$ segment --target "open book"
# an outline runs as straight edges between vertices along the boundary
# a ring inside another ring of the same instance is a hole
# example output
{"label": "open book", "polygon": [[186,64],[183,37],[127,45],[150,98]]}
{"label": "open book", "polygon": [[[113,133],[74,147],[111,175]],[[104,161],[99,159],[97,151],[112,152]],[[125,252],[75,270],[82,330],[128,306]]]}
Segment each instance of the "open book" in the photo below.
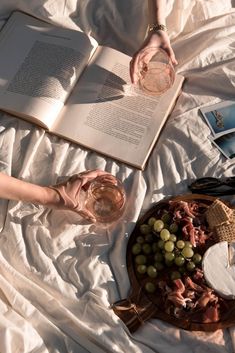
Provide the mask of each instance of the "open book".
{"label": "open book", "polygon": [[200,110],[210,128],[212,133],[212,137],[210,139],[217,148],[223,153],[225,157],[231,159],[235,157],[235,101],[224,101],[219,103],[205,107],[201,108]]}
{"label": "open book", "polygon": [[70,30],[54,26],[17,11],[12,14],[0,33],[0,109],[39,125],[53,133],[98,152],[141,169],[143,169],[149,155],[181,89],[183,77],[177,74],[173,87],[159,98],[149,96],[131,87],[129,76],[129,67],[130,57],[111,48],[99,46],[95,40],[81,31]]}

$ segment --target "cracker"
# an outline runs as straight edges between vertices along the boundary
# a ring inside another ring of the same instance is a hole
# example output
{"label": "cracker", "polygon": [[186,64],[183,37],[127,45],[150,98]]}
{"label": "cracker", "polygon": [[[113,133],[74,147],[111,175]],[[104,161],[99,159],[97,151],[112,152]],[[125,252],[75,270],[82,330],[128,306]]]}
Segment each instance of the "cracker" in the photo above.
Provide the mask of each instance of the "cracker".
{"label": "cracker", "polygon": [[229,224],[224,224],[216,226],[214,230],[214,239],[217,243],[218,242],[224,241],[231,242],[235,240],[235,223],[231,223]]}
{"label": "cracker", "polygon": [[209,206],[206,212],[206,218],[209,226],[211,230],[214,228],[223,224],[228,224],[234,221],[234,217],[235,215],[234,210],[233,210],[227,206],[221,201],[217,199],[216,199],[211,206]]}

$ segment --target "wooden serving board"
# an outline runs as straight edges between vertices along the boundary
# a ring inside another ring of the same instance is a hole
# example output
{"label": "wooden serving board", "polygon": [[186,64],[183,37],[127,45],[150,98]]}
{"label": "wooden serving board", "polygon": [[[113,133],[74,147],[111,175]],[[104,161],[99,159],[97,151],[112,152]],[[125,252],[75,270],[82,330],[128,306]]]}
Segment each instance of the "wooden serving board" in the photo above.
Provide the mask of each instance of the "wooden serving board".
{"label": "wooden serving board", "polygon": [[157,293],[151,294],[147,293],[144,289],[141,281],[135,270],[134,257],[132,253],[132,246],[136,243],[136,239],[140,234],[139,229],[140,225],[144,223],[160,209],[166,207],[169,200],[176,201],[184,201],[188,202],[193,201],[199,201],[208,206],[214,202],[216,198],[208,195],[190,194],[186,194],[158,202],[152,208],[148,210],[144,216],[139,219],[130,237],[127,248],[126,256],[127,268],[131,285],[130,293],[126,299],[114,303],[112,307],[114,311],[122,320],[126,325],[131,333],[132,332],[136,331],[141,324],[152,318],[160,319],[180,328],[188,330],[211,331],[232,326],[235,324],[235,300],[227,300],[229,309],[222,313],[220,321],[207,323],[183,319],[179,319],[166,313],[167,312],[161,310],[160,300]]}

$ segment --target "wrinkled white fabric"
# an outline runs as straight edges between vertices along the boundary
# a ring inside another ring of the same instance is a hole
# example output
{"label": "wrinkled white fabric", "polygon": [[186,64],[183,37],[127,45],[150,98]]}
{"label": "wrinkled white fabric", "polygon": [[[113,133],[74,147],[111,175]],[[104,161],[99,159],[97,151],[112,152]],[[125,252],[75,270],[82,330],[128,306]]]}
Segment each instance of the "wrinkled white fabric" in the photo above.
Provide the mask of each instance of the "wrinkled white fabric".
{"label": "wrinkled white fabric", "polygon": [[[174,349],[174,353],[235,352],[235,332],[233,328],[209,333],[184,331],[157,320],[150,320],[132,336],[110,308],[110,304],[127,296],[130,286],[125,259],[126,245],[137,218],[155,202],[165,197],[187,192],[187,185],[196,178],[204,176],[232,176],[235,171],[235,162],[224,158],[208,139],[210,131],[198,111],[198,107],[234,97],[235,75],[235,13],[230,0],[167,0],[167,22],[179,65],[177,70],[185,75],[186,79],[182,92],[143,173],[48,134],[43,130],[4,113],[0,113],[0,170],[25,180],[43,185],[52,185],[61,181],[64,177],[88,169],[101,168],[119,177],[123,182],[128,194],[127,209],[122,222],[108,231],[81,223],[76,214],[60,211],[53,211],[27,204],[0,200],[0,353],[89,353],[109,352],[148,353],[152,352],[169,353]],[[147,1],[139,0],[65,0],[0,0],[0,26],[13,10],[18,9],[51,22],[75,29],[79,28],[93,35],[101,44],[110,46],[131,54],[138,48],[145,35],[147,23]]]}

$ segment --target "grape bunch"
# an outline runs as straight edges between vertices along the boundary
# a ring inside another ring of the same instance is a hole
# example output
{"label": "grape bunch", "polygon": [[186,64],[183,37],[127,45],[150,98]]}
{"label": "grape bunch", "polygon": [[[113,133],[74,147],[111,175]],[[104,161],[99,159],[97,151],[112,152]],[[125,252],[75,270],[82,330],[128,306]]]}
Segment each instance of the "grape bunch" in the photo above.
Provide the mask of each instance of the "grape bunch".
{"label": "grape bunch", "polygon": [[185,274],[189,275],[195,271],[196,267],[200,266],[202,256],[194,250],[191,242],[183,239],[181,230],[179,225],[173,221],[171,215],[166,211],[159,219],[152,217],[149,218],[146,223],[140,225],[139,230],[139,234],[136,238],[136,241],[132,247],[132,253],[134,257],[135,268],[139,276],[143,277],[145,281],[145,290],[150,293],[155,293],[157,281],[163,275],[168,277],[167,279],[172,281],[180,278]]}

